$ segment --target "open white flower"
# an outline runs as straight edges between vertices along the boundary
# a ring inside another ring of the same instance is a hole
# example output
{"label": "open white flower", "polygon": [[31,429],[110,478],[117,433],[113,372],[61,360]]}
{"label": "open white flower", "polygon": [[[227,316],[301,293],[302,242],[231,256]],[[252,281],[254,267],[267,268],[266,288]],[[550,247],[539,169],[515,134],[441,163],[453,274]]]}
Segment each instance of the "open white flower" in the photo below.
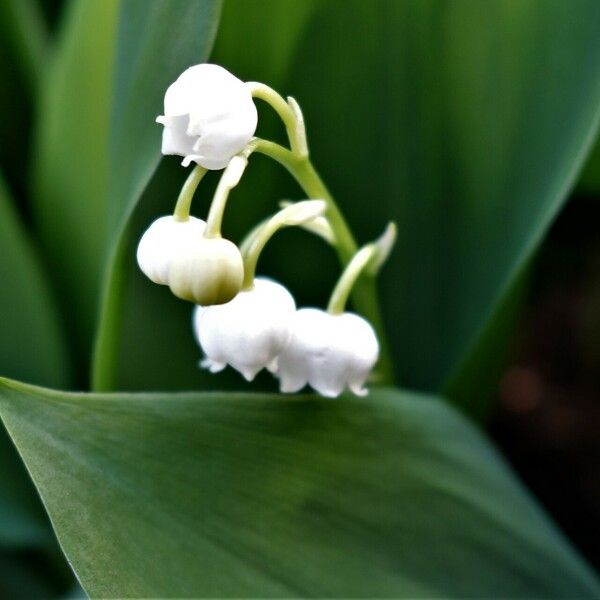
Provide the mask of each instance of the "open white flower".
{"label": "open white flower", "polygon": [[258,372],[272,363],[289,341],[291,332],[290,328],[295,312],[295,302],[289,291],[279,283],[266,278],[256,278],[252,289],[242,291],[230,302],[218,306],[196,307],[193,317],[194,331],[198,342],[205,354],[205,359],[200,363],[214,373],[223,370],[228,364],[238,371],[249,381],[253,380]]}
{"label": "open white flower", "polygon": [[177,155],[185,157],[182,163],[185,167],[193,161],[208,169],[223,169],[232,157],[243,149],[252,138],[257,126],[257,111],[253,101],[250,87],[222,67],[212,64],[200,64],[187,68],[167,90],[164,99],[164,114],[155,119],[164,126],[162,145],[162,153],[166,155]]}
{"label": "open white flower", "polygon": [[183,221],[170,216],[164,216],[155,220],[145,232],[140,240],[137,250],[137,261],[140,268],[145,275],[155,283],[163,285],[169,285],[172,265],[174,258],[188,253],[190,248],[202,238],[206,225],[203,220],[193,217]]}
{"label": "open white flower", "polygon": [[354,393],[361,396],[367,394],[364,384],[378,357],[379,345],[374,330],[366,320],[354,313],[331,314],[317,308],[302,308],[295,313],[292,324],[292,335],[289,342],[277,359],[271,369],[280,381],[281,392],[296,392],[308,384],[323,396],[336,397],[347,387]]}

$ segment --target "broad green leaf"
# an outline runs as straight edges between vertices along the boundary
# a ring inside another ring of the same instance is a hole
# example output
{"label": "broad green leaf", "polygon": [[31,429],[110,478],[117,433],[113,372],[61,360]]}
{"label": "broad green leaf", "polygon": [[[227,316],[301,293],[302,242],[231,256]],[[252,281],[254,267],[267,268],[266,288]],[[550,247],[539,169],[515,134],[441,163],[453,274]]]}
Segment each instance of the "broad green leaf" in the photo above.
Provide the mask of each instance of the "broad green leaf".
{"label": "broad green leaf", "polygon": [[44,500],[63,547],[85,590],[93,597],[310,597],[598,597],[599,583],[489,445],[471,425],[438,399],[390,390],[373,391],[368,398],[344,397],[337,401],[306,397],[210,394],[142,394],[86,395],[55,392],[4,380],[0,385],[0,412]]}
{"label": "broad green leaf", "polygon": [[[398,242],[387,269],[381,274],[384,309],[401,382],[420,388],[439,389],[455,374],[492,325],[491,318],[536,248],[567,195],[595,132],[600,104],[600,4],[592,0],[536,0],[484,2],[477,0],[379,0],[372,2],[353,0],[343,3],[321,2],[304,29],[280,92],[293,94],[304,109],[313,159],[363,242],[376,236],[390,218],[399,224]],[[319,264],[318,280],[332,281],[336,271],[323,275],[322,252],[305,252],[299,243],[271,261],[273,271],[306,275],[307,265]],[[218,39],[215,59],[246,77],[261,80],[264,71],[248,43],[240,59]],[[269,10],[256,3],[257,15],[248,23],[256,36],[273,26]],[[265,185],[242,190],[244,207],[264,202]],[[311,287],[303,277],[300,296],[310,287],[310,299],[326,297],[328,289]],[[229,36],[227,12],[219,36]]]}
{"label": "broad green leaf", "polygon": [[80,369],[86,372],[97,309],[103,260],[106,249],[106,228],[109,124],[112,71],[118,0],[76,0],[68,6],[51,66],[44,86],[39,116],[36,156],[34,214],[38,233],[64,309],[69,314],[66,320]]}

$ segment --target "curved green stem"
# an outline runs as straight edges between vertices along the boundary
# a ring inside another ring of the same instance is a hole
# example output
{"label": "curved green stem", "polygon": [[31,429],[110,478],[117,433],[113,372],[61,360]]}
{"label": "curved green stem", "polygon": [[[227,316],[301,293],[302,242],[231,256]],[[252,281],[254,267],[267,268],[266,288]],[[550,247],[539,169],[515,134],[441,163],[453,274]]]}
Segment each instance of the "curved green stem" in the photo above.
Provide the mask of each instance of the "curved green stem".
{"label": "curved green stem", "polygon": [[346,304],[353,287],[361,274],[377,253],[376,245],[370,244],[358,251],[347,265],[339,279],[331,295],[327,309],[330,314],[342,314],[345,310]]}
{"label": "curved green stem", "polygon": [[327,204],[322,200],[308,200],[296,203],[282,209],[252,230],[244,243],[241,250],[244,260],[244,274],[243,289],[252,289],[259,257],[266,244],[279,229],[289,226],[298,226],[323,214]]}
{"label": "curved green stem", "polygon": [[230,192],[239,182],[247,164],[247,156],[248,152],[241,153],[233,157],[228,165],[223,172],[218,184],[209,210],[204,237],[211,238],[216,238],[221,237],[221,229],[224,212]]}
{"label": "curved green stem", "polygon": [[197,164],[190,173],[183,186],[178,197],[174,210],[173,215],[176,220],[183,221],[187,221],[190,214],[191,203],[195,192],[199,184],[207,172],[207,169]]}
{"label": "curved green stem", "polygon": [[[335,246],[342,265],[348,264],[356,253],[357,245],[347,223],[332,196],[307,156],[300,156],[276,143],[256,138],[252,143],[252,151],[266,155],[278,162],[287,169],[302,188],[309,198],[326,200],[327,210],[325,214],[335,235]],[[393,383],[393,373],[391,359],[380,310],[375,278],[367,273],[363,273],[354,286],[351,294],[356,310],[369,320],[377,333],[381,348],[380,358],[376,370],[376,375],[381,383]]]}
{"label": "curved green stem", "polygon": [[288,102],[278,93],[267,85],[257,82],[248,82],[246,85],[250,88],[252,96],[268,103],[278,114],[285,126],[292,151],[295,155],[308,156],[308,151],[303,117],[299,106],[291,97]]}

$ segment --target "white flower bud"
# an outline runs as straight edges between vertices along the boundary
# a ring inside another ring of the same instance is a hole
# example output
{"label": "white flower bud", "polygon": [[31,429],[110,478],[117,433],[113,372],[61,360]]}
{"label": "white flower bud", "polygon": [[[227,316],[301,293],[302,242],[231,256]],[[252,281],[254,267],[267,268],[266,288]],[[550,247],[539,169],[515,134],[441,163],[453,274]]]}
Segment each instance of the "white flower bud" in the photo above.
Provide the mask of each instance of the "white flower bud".
{"label": "white flower bud", "polygon": [[220,238],[200,238],[197,243],[172,259],[170,271],[169,286],[172,292],[180,298],[205,306],[224,304],[233,299],[239,292],[243,283],[244,269],[242,256],[236,245],[228,240]]}
{"label": "white flower bud", "polygon": [[155,220],[142,237],[137,250],[137,260],[141,270],[155,283],[169,286],[172,292],[182,299],[205,305],[228,303],[238,293],[242,286],[244,270],[242,257],[237,246],[228,240],[220,238],[203,238],[206,222],[191,216],[187,221],[180,221],[171,216],[166,216]]}
{"label": "white flower bud", "polygon": [[187,167],[192,161],[208,169],[222,169],[227,165],[230,159],[244,148],[254,135],[257,125],[257,111],[253,101],[250,88],[242,81],[220,66],[212,64],[200,64],[187,68],[167,90],[164,99],[164,114],[155,119],[164,126],[162,145],[162,153],[166,155],[177,155],[185,157],[181,164]]}
{"label": "white flower bud", "polygon": [[269,366],[286,345],[290,337],[291,331],[290,327],[295,311],[295,303],[293,297],[284,286],[265,278],[255,278],[253,289],[241,291],[233,300],[220,306],[196,307],[193,318],[193,322],[196,338],[206,357],[201,364],[213,372],[219,372],[228,364],[242,374],[250,382],[262,368]]}
{"label": "white flower bud", "polygon": [[292,335],[288,344],[279,356],[273,370],[280,381],[281,392],[297,392],[308,383],[320,394],[327,397],[336,397],[347,387],[357,395],[366,395],[367,391],[363,386],[378,357],[379,346],[374,330],[366,320],[352,312],[335,315],[314,308],[304,308],[296,311],[292,324]]}
{"label": "white flower bud", "polygon": [[157,284],[169,285],[172,260],[174,256],[185,255],[188,249],[198,242],[202,238],[206,225],[203,220],[193,217],[185,221],[176,220],[173,216],[163,216],[154,221],[142,236],[137,249],[137,261],[140,268],[147,277]]}

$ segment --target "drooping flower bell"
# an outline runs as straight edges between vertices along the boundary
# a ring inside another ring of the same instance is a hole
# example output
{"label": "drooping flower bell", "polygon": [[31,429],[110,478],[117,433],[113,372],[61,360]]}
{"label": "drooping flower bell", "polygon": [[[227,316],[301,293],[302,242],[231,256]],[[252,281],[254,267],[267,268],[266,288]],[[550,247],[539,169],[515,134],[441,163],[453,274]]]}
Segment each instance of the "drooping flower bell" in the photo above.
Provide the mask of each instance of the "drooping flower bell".
{"label": "drooping flower bell", "polygon": [[196,307],[194,312],[193,321],[195,336],[206,357],[200,364],[214,373],[219,372],[229,365],[241,373],[248,381],[252,381],[259,371],[270,365],[288,343],[291,333],[291,324],[296,308],[294,299],[287,289],[279,283],[266,278],[255,278],[253,287],[242,291],[230,302],[218,306]]}
{"label": "drooping flower bell", "polygon": [[228,240],[220,238],[204,238],[206,224],[203,220],[193,217],[181,222],[172,216],[163,216],[153,222],[143,235],[137,248],[137,262],[143,273],[155,283],[169,286],[172,292],[179,298],[203,305],[220,304],[228,302],[239,292],[243,279],[243,261],[237,246]]}
{"label": "drooping flower bell", "polygon": [[347,265],[331,295],[327,311],[315,308],[303,308],[297,311],[294,316],[290,341],[271,366],[271,370],[279,380],[281,392],[297,392],[308,384],[323,396],[336,397],[347,388],[357,395],[367,395],[364,385],[379,357],[379,344],[375,331],[369,322],[359,315],[345,311],[345,306],[353,286],[363,271],[376,272],[382,265],[394,244],[396,229],[394,224],[390,224],[380,239],[361,248]]}
{"label": "drooping flower bell", "polygon": [[208,169],[223,169],[232,157],[243,149],[254,135],[257,125],[257,111],[253,101],[250,87],[221,66],[206,63],[193,66],[184,71],[167,90],[164,99],[164,114],[155,119],[164,126],[162,144],[162,153],[166,155],[178,155],[184,157],[182,164],[186,166],[194,162]]}
{"label": "drooping flower bell", "polygon": [[195,336],[206,357],[200,364],[212,372],[219,372],[229,365],[238,371],[250,382],[262,368],[273,368],[273,362],[285,347],[291,335],[291,326],[296,307],[293,297],[284,286],[268,278],[254,277],[259,256],[267,242],[279,228],[302,224],[322,215],[327,205],[321,200],[310,200],[296,203],[281,210],[251,232],[242,246],[244,257],[244,279],[242,291],[231,301],[220,306],[196,307],[193,318]]}
{"label": "drooping flower bell", "polygon": [[366,395],[365,382],[377,360],[379,352],[379,345],[374,330],[364,318],[352,313],[330,314],[323,310],[314,308],[302,308],[295,313],[292,324],[292,332],[290,340],[271,368],[279,380],[281,392],[297,392],[308,384],[323,396],[336,397],[347,388],[357,395]]}
{"label": "drooping flower bell", "polygon": [[172,216],[164,216],[155,220],[144,233],[138,245],[137,252],[137,261],[141,270],[149,279],[158,284],[165,285],[170,285],[173,262],[177,257],[187,254],[192,247],[202,238],[206,225],[205,221],[191,216],[186,220],[180,220]]}

